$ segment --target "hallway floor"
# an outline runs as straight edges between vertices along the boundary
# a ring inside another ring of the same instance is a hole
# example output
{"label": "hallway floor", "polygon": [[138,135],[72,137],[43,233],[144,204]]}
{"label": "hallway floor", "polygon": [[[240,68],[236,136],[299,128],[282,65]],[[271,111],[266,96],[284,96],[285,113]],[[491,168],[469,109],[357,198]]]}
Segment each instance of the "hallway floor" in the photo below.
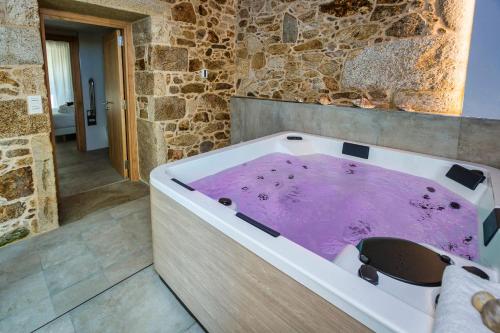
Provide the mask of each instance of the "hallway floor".
{"label": "hallway floor", "polygon": [[123,178],[112,166],[109,159],[108,148],[85,152],[78,152],[75,139],[64,142],[57,142],[56,149],[60,199],[59,214],[59,224],[64,225],[77,221],[92,213],[146,196],[149,192],[148,186],[141,182],[132,182]]}
{"label": "hallway floor", "polygon": [[102,210],[111,207],[141,198],[149,194],[149,187],[145,184],[141,182],[133,182],[125,180],[119,182],[103,186],[84,192],[62,198],[59,213],[60,224],[63,225],[77,221],[88,215]]}
{"label": "hallway floor", "polygon": [[56,154],[58,174],[60,197],[64,198],[69,196],[88,191],[92,189],[125,180],[121,176],[111,165],[108,155],[108,148],[84,152],[78,152],[75,140],[56,143]]}
{"label": "hallway floor", "polygon": [[149,195],[136,200],[100,211],[56,230],[0,249],[0,332],[119,332],[204,332],[162,282],[152,267],[152,257]]}

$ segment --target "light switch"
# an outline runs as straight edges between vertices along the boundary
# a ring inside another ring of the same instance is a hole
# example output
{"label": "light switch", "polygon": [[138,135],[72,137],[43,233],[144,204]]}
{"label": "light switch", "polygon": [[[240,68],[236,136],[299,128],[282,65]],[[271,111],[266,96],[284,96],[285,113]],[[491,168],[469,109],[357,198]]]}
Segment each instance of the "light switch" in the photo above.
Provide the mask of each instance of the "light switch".
{"label": "light switch", "polygon": [[200,77],[203,79],[207,79],[208,77],[208,70],[206,69],[202,69],[200,72]]}
{"label": "light switch", "polygon": [[36,95],[34,96],[29,96],[27,97],[28,109],[28,114],[32,115],[35,114],[42,114],[43,110],[42,99],[40,95]]}

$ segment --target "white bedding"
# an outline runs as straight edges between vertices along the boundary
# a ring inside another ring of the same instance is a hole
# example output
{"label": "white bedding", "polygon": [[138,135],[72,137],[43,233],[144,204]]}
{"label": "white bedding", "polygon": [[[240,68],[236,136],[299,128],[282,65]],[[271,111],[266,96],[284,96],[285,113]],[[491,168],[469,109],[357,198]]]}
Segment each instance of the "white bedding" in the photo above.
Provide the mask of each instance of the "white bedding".
{"label": "white bedding", "polygon": [[58,108],[54,108],[52,112],[53,119],[56,135],[71,134],[76,133],[75,118],[75,112],[61,113],[60,114]]}

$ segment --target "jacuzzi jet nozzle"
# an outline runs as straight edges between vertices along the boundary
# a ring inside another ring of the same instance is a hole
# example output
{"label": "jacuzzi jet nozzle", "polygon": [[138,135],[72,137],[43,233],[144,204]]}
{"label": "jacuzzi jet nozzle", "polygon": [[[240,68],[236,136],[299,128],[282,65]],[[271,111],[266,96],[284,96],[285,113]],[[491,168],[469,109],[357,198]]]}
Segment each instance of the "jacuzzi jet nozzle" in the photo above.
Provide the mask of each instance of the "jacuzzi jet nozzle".
{"label": "jacuzzi jet nozzle", "polygon": [[232,200],[229,198],[225,198],[223,197],[218,200],[219,203],[225,206],[231,206],[232,204]]}

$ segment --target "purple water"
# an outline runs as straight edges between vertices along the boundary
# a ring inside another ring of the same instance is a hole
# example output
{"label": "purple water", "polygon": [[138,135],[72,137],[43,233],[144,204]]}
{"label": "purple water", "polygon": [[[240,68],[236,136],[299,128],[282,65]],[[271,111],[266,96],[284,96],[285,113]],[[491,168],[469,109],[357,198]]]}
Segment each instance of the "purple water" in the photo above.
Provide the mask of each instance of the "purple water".
{"label": "purple water", "polygon": [[347,243],[355,245],[363,238],[378,236],[396,237],[429,244],[471,260],[477,259],[477,213],[474,205],[435,182],[419,177],[366,164],[320,154],[297,156],[279,153],[273,153],[190,183],[192,187],[216,200],[222,197],[231,198],[240,212],[279,232],[290,240],[329,260],[334,259]]}

